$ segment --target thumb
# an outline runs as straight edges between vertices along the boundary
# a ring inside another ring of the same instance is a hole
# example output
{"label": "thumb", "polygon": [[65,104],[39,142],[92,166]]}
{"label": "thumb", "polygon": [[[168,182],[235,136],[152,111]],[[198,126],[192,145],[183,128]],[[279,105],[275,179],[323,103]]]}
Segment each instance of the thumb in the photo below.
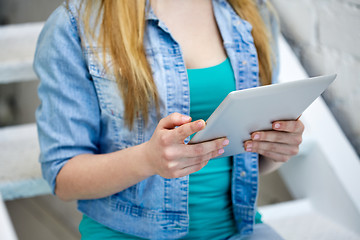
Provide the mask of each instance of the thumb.
{"label": "thumb", "polygon": [[159,127],[166,129],[173,129],[178,126],[191,122],[191,117],[178,113],[173,113],[160,120],[159,125]]}

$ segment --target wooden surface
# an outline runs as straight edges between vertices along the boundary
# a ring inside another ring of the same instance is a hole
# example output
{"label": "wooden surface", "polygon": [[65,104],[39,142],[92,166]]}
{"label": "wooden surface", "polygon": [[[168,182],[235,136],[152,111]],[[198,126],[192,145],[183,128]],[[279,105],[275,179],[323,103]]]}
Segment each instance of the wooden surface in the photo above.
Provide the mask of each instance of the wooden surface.
{"label": "wooden surface", "polygon": [[71,240],[80,239],[80,235],[78,231],[78,225],[80,222],[82,215],[77,211],[75,202],[63,202],[55,197],[48,195],[24,199],[19,199],[11,201],[7,201],[6,205],[17,235],[19,240],[40,240],[44,239],[55,240]]}

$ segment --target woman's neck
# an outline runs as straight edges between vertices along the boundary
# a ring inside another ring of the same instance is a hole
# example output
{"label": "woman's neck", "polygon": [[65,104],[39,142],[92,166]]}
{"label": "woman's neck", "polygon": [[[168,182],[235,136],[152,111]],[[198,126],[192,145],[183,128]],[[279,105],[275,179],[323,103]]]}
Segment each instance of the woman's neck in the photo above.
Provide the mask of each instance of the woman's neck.
{"label": "woman's neck", "polygon": [[184,0],[180,1],[174,0],[151,0],[150,2],[154,12],[161,21],[163,21],[171,33],[173,38],[178,42],[182,50],[185,63],[187,68],[202,68],[216,65],[222,62],[226,59],[226,53],[223,46],[222,40],[214,14],[211,0]]}

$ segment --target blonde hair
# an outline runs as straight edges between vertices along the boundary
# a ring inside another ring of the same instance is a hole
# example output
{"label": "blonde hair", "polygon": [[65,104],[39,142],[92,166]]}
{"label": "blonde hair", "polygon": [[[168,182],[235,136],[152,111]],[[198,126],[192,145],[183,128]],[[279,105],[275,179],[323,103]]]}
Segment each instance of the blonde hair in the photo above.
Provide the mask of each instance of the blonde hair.
{"label": "blonde hair", "polygon": [[[155,105],[159,110],[159,97],[150,66],[147,60],[143,43],[145,28],[146,0],[101,0],[101,2],[94,0],[83,0],[84,8],[84,15],[80,17],[85,27],[86,38],[92,38],[99,45],[103,48],[103,57],[106,53],[110,55],[112,62],[112,69],[116,77],[119,89],[123,97],[125,112],[125,123],[131,130],[135,117],[141,113],[146,124],[148,119],[149,105]],[[261,84],[266,85],[271,83],[271,53],[268,33],[264,23],[253,0],[227,0],[239,16],[249,22],[253,27],[252,33],[259,60],[259,72]],[[90,24],[90,20],[94,13],[95,8],[97,10],[96,25],[100,22],[100,30],[97,37],[94,33],[95,26]],[[107,66],[104,59],[104,66]]]}

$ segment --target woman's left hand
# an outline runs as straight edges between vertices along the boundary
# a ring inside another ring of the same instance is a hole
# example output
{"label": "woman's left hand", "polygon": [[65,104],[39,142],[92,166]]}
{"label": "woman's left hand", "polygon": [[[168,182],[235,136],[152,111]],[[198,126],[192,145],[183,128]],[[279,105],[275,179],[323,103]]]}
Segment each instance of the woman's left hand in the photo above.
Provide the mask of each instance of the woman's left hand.
{"label": "woman's left hand", "polygon": [[276,162],[284,162],[288,161],[291,157],[297,154],[299,150],[299,146],[302,141],[302,136],[304,129],[303,123],[299,119],[294,121],[277,121],[272,124],[272,130],[268,131],[256,131],[251,134],[251,140],[249,140],[244,143],[244,147],[247,152],[255,152],[260,154],[267,158],[271,159]]}

